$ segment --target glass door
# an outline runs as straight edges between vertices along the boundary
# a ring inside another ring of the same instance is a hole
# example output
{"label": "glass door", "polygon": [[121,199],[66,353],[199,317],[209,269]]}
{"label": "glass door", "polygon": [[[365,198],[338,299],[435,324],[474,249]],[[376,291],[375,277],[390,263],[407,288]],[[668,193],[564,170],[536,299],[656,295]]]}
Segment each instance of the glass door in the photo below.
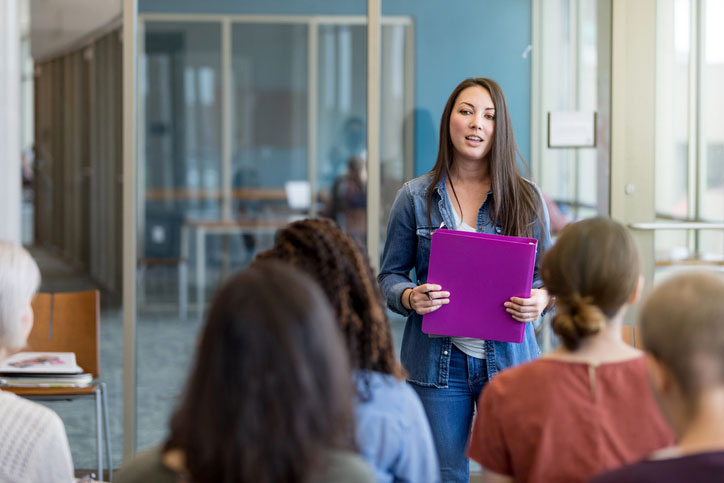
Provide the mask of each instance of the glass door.
{"label": "glass door", "polygon": [[[694,267],[724,271],[724,123],[721,118],[722,93],[715,87],[724,77],[724,41],[713,23],[722,3],[708,0],[665,0],[654,2],[562,0],[550,3],[534,2],[533,98],[532,155],[534,176],[546,195],[554,234],[566,223],[586,216],[610,216],[630,226],[638,242],[648,289],[671,272]],[[552,148],[548,143],[548,113],[555,111],[596,111],[596,146],[588,148]],[[629,323],[635,323],[635,310],[629,315]]]}
{"label": "glass door", "polygon": [[[149,21],[144,23],[139,64],[139,149],[137,202],[138,254],[136,289],[137,296],[136,353],[137,421],[136,444],[141,449],[157,444],[166,435],[168,416],[175,406],[177,395],[185,380],[200,321],[198,317],[187,317],[187,265],[190,257],[186,226],[189,220],[219,219],[222,211],[221,184],[222,149],[222,59],[221,55],[222,31],[220,22],[168,21]],[[211,241],[209,254],[219,252]]]}
{"label": "glass door", "polygon": [[707,0],[669,0],[649,3],[619,2],[614,0],[612,60],[617,75],[613,77],[612,98],[612,216],[628,224],[640,244],[647,287],[676,271],[696,268],[724,272],[724,172],[721,168],[724,161],[720,147],[724,138],[724,128],[717,118],[722,100],[719,90],[712,87],[724,70],[724,44],[711,18],[720,6]]}
{"label": "glass door", "polygon": [[[717,86],[724,78],[724,36],[714,20],[724,15],[721,2],[706,0],[666,0],[657,3],[657,27],[656,31],[657,73],[656,103],[657,107],[655,178],[656,182],[655,199],[656,222],[648,228],[655,230],[655,281],[670,273],[695,266],[724,271],[724,118],[719,107],[724,103],[724,97]],[[663,102],[676,106],[673,110],[664,108]]]}

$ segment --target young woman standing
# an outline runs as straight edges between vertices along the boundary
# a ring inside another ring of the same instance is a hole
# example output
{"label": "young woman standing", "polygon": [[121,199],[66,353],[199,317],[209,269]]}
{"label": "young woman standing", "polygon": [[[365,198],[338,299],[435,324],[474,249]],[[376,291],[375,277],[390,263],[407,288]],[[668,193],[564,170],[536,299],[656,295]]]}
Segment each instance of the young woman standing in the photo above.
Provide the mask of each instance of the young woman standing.
{"label": "young woman standing", "polygon": [[[535,322],[549,303],[549,297],[540,280],[538,270],[540,255],[550,244],[547,212],[540,193],[535,185],[521,176],[517,162],[518,152],[506,103],[500,86],[492,79],[476,78],[462,81],[450,95],[441,118],[439,149],[435,165],[429,173],[408,182],[399,191],[391,212],[379,280],[388,305],[392,310],[408,317],[403,338],[401,358],[414,389],[418,392],[428,416],[439,457],[443,481],[468,481],[468,463],[465,453],[474,406],[484,385],[500,370],[536,358],[539,354],[532,325],[527,326],[523,343],[519,344],[457,337],[431,337],[421,331],[422,315],[439,309],[455,296],[438,285],[426,283],[432,232],[441,228],[505,235],[534,237],[539,240],[533,286],[530,299],[512,297],[505,305],[512,318],[522,323]],[[410,271],[415,268],[416,280],[410,279]],[[480,274],[491,277],[496,274]]]}

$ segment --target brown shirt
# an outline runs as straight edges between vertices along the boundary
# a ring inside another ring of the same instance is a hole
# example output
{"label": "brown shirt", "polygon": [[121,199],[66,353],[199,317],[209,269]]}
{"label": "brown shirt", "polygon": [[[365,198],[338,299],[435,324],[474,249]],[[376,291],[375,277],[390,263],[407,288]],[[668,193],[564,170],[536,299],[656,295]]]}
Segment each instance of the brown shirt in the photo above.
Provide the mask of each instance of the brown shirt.
{"label": "brown shirt", "polygon": [[594,366],[589,364],[548,359],[541,359],[504,371],[493,380],[484,391],[478,406],[478,414],[473,429],[469,455],[489,470],[514,477],[515,481],[564,482],[584,481],[597,473],[639,460],[653,451],[673,444],[673,434],[661,416],[649,388],[644,357]]}

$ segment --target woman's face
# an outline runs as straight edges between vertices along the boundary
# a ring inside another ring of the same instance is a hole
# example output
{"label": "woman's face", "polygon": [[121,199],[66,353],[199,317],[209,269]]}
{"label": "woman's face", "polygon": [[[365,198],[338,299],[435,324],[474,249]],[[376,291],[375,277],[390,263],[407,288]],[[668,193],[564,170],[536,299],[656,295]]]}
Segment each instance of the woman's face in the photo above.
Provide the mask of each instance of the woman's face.
{"label": "woman's face", "polygon": [[476,85],[467,88],[460,92],[455,102],[450,119],[449,131],[454,150],[455,159],[474,160],[482,160],[486,158],[490,151],[492,145],[495,125],[495,106],[487,89]]}

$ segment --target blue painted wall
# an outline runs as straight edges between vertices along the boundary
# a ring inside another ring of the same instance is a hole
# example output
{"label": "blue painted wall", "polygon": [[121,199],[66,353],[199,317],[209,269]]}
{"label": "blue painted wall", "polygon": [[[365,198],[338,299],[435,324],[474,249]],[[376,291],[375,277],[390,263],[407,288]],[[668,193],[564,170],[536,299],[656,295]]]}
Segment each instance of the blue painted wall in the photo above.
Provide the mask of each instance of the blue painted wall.
{"label": "blue painted wall", "polygon": [[[467,77],[489,77],[495,79],[504,90],[511,114],[517,141],[524,157],[528,160],[530,149],[530,56],[524,59],[521,55],[530,43],[531,8],[529,0],[455,0],[449,1],[427,0],[383,0],[383,15],[411,15],[415,21],[416,157],[416,174],[422,174],[433,166],[437,151],[440,116],[449,94],[460,81]],[[434,127],[434,133],[430,134],[430,120]]]}
{"label": "blue painted wall", "polygon": [[[492,77],[502,86],[508,102],[519,147],[527,163],[530,151],[530,56],[524,58],[522,54],[530,43],[531,8],[530,0],[383,0],[383,15],[409,16],[413,19],[415,31],[415,147],[416,151],[415,174],[419,175],[429,170],[434,163],[437,147],[440,115],[449,94],[458,82],[470,76]],[[290,15],[366,15],[366,0],[139,0],[139,13],[279,14]]]}

